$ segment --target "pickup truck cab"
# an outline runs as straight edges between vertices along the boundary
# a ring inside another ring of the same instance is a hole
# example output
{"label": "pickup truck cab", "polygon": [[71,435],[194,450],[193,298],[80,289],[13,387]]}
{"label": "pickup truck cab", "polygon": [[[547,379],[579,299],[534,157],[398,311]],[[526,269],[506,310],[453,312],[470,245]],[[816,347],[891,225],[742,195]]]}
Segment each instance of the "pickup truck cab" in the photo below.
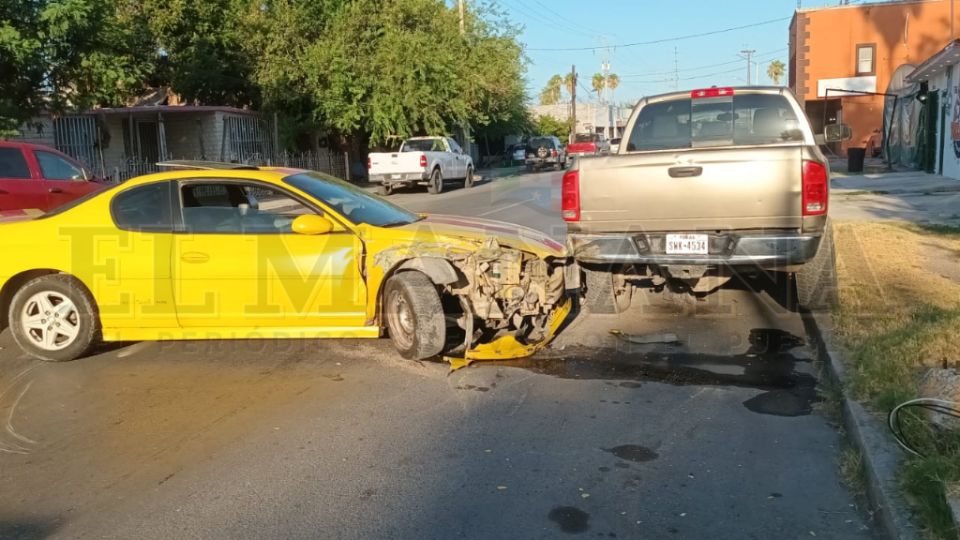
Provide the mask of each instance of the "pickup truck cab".
{"label": "pickup truck cab", "polygon": [[93,192],[104,189],[104,185],[94,181],[94,175],[74,159],[52,148],[40,145],[8,141],[0,141],[0,211],[34,209],[46,212]]}
{"label": "pickup truck cab", "polygon": [[713,88],[646,97],[635,106],[617,155],[577,161],[562,179],[562,212],[568,226],[568,243],[585,281],[585,304],[595,312],[620,312],[629,305],[633,286],[642,281],[646,288],[702,296],[716,290],[733,274],[760,274],[785,275],[794,281],[798,303],[812,309],[824,308],[836,301],[836,280],[831,230],[828,222],[829,170],[801,107],[789,89],[771,87]]}
{"label": "pickup truck cab", "polygon": [[567,150],[568,154],[575,157],[604,155],[610,153],[610,144],[601,133],[580,133],[575,135],[573,142],[568,145]]}
{"label": "pickup truck cab", "polygon": [[472,187],[474,183],[474,167],[471,156],[465,154],[457,142],[449,137],[415,137],[404,141],[397,152],[387,153],[370,153],[368,158],[369,181],[381,184],[380,194],[390,195],[395,188],[412,185],[426,185],[429,193],[435,194],[442,193],[446,179],[462,180],[467,188]]}

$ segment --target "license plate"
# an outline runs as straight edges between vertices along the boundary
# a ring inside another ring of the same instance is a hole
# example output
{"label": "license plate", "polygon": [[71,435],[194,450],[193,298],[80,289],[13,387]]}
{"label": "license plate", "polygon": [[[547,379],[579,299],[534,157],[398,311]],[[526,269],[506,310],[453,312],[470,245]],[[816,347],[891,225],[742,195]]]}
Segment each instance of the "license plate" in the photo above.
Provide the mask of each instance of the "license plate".
{"label": "license plate", "polygon": [[391,177],[393,179],[401,179],[402,177],[402,175],[400,174],[392,174]]}
{"label": "license plate", "polygon": [[704,255],[708,254],[708,235],[696,234],[668,234],[666,237],[666,254],[699,254]]}

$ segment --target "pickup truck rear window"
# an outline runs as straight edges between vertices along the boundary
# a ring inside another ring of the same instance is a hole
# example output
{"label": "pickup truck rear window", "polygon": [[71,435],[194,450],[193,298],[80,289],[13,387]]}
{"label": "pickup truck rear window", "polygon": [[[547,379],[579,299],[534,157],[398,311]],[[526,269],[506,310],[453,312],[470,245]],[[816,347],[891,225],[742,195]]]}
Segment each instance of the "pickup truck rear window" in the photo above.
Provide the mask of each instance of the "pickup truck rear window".
{"label": "pickup truck rear window", "polygon": [[780,94],[742,94],[728,97],[698,99],[682,98],[648,104],[641,109],[628,142],[628,151],[662,150],[719,146],[772,144],[794,141],[802,141],[804,137],[798,120],[788,99]]}
{"label": "pickup truck rear window", "polygon": [[437,152],[442,152],[446,151],[445,147],[440,139],[419,139],[415,140],[408,140],[404,142],[400,150],[402,152],[428,152],[432,151]]}

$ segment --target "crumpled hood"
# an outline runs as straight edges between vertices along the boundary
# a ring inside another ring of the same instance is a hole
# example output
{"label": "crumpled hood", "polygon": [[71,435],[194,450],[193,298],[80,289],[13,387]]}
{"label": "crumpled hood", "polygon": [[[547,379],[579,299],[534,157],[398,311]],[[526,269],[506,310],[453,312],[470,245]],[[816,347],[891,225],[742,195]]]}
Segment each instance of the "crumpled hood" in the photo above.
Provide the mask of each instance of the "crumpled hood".
{"label": "crumpled hood", "polygon": [[403,229],[440,236],[447,236],[481,242],[490,237],[495,238],[499,244],[530,252],[540,257],[567,257],[567,252],[565,246],[539,231],[526,227],[499,221],[468,217],[437,214],[428,214],[424,219],[402,227]]}

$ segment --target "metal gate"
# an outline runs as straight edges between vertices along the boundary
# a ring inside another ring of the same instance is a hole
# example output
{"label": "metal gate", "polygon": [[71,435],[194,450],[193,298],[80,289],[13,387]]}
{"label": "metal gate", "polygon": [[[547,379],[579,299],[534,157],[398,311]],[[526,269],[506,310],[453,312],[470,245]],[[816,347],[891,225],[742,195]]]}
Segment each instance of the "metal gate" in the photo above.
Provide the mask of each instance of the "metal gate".
{"label": "metal gate", "polygon": [[55,145],[58,150],[78,160],[92,170],[98,170],[97,148],[98,132],[95,118],[91,116],[62,116],[53,121]]}
{"label": "metal gate", "polygon": [[220,161],[258,164],[262,162],[266,163],[273,154],[270,132],[263,119],[257,116],[223,116],[223,139],[221,143]]}

